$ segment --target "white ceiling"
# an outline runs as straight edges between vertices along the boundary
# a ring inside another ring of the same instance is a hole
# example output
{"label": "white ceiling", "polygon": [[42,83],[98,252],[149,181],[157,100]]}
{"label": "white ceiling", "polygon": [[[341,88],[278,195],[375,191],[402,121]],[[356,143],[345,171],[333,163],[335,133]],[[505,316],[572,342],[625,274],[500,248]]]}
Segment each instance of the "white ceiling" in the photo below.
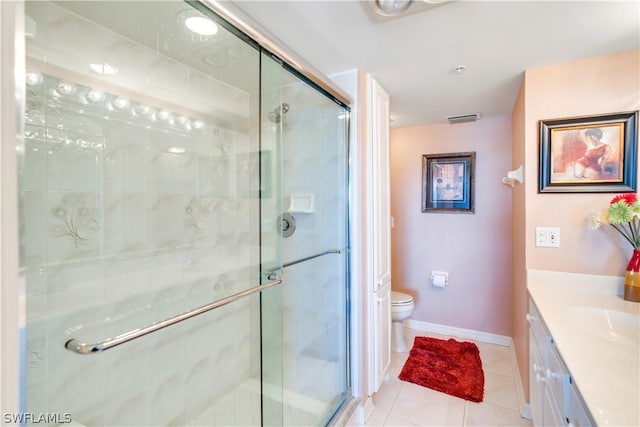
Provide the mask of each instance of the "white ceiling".
{"label": "white ceiling", "polygon": [[[373,24],[360,1],[351,0],[329,1],[242,1],[235,2],[239,7],[320,71],[327,75],[355,68],[364,69],[375,77],[391,96],[392,127],[402,127],[445,122],[445,116],[479,113],[484,117],[511,114],[524,71],[528,69],[585,58],[640,49],[640,1],[457,1],[395,19]],[[454,69],[457,65],[467,65],[466,71],[459,75]]]}

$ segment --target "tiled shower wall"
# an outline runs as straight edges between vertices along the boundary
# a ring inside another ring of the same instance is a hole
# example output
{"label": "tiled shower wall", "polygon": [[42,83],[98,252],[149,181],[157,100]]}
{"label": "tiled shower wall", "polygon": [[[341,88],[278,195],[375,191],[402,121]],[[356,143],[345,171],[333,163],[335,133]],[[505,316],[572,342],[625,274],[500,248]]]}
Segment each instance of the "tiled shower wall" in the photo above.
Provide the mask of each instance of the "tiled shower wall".
{"label": "tiled shower wall", "polygon": [[[70,337],[91,343],[152,323],[258,284],[260,258],[257,141],[242,132],[205,122],[201,129],[186,129],[103,110],[103,105],[83,105],[54,93],[61,80],[43,73],[43,82],[28,87],[22,191],[22,249],[27,282],[27,410],[36,413],[70,413],[75,421],[85,424],[132,425],[184,424],[252,375],[258,374],[258,298],[242,301],[98,355],[80,356],[63,348]],[[185,148],[183,153],[170,152],[173,147]],[[77,84],[76,92],[89,90]]]}

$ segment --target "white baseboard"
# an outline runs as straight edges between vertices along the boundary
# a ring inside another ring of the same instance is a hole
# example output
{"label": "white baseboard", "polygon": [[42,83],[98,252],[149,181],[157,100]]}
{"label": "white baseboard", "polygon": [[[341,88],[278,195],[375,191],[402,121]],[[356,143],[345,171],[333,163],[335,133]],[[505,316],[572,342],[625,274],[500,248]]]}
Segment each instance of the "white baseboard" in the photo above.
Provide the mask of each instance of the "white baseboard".
{"label": "white baseboard", "polygon": [[366,424],[366,421],[371,415],[374,412],[375,408],[372,397],[370,396],[368,397],[367,397],[363,405],[362,404],[362,409],[361,414],[362,418],[360,421],[363,425]]}
{"label": "white baseboard", "polygon": [[444,335],[450,335],[461,338],[474,340],[504,346],[511,346],[512,341],[511,337],[494,334],[481,331],[472,330],[454,327],[410,319],[404,320],[404,326],[412,329]]}
{"label": "white baseboard", "polygon": [[526,403],[522,405],[521,410],[521,416],[526,419],[529,420],[533,420],[531,410],[531,405],[528,403]]}

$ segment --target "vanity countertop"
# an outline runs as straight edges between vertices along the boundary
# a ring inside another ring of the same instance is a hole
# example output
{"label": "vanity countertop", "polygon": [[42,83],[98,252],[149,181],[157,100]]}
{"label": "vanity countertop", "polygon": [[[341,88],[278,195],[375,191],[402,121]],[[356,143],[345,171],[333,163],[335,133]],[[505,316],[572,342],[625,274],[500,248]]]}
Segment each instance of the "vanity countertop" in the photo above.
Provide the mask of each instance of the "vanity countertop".
{"label": "vanity countertop", "polygon": [[528,290],[552,336],[560,354],[566,364],[577,387],[598,426],[640,426],[640,303],[624,301],[622,297],[623,278],[537,270],[528,270],[527,275]]}

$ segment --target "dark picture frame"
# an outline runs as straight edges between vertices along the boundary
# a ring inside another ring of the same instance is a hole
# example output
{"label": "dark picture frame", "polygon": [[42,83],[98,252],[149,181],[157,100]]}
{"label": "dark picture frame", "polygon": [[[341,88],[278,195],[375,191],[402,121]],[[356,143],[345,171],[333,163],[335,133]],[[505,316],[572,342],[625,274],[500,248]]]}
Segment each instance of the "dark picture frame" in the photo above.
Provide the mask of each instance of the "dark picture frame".
{"label": "dark picture frame", "polygon": [[579,117],[539,121],[540,140],[539,175],[539,193],[620,193],[636,191],[637,163],[637,133],[638,111]]}
{"label": "dark picture frame", "polygon": [[422,212],[441,212],[474,213],[474,204],[475,192],[474,187],[475,165],[476,152],[462,152],[456,153],[426,154],[422,156]]}

